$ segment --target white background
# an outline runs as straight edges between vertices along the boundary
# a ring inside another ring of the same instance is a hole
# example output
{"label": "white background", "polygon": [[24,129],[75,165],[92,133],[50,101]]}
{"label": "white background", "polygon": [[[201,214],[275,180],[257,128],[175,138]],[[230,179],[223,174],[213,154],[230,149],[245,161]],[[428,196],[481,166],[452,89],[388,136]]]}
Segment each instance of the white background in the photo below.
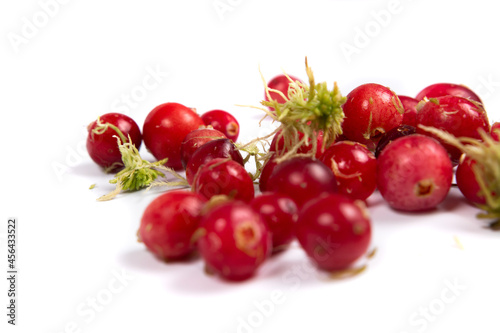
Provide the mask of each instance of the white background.
{"label": "white background", "polygon": [[[437,82],[462,83],[474,89],[483,98],[491,122],[500,120],[500,49],[497,41],[500,28],[497,7],[492,0],[460,1],[402,0],[361,1],[355,0],[266,1],[262,0],[120,1],[31,1],[3,1],[0,7],[1,37],[0,88],[1,132],[1,220],[17,216],[19,224],[18,326],[7,325],[7,280],[2,277],[0,285],[1,331],[15,332],[263,332],[499,332],[500,295],[498,261],[500,235],[483,228],[486,222],[474,218],[478,211],[466,203],[455,189],[436,211],[419,214],[404,214],[391,211],[377,194],[369,199],[373,228],[373,246],[379,250],[365,273],[349,280],[331,281],[312,269],[298,245],[266,263],[255,278],[241,284],[228,283],[204,274],[202,261],[186,264],[166,264],[154,259],[135,238],[142,211],[162,190],[125,194],[110,202],[96,202],[96,198],[112,189],[109,177],[90,161],[84,147],[86,125],[102,114],[119,109],[135,119],[140,126],[150,109],[163,102],[179,102],[203,112],[220,107],[234,113],[242,123],[241,142],[271,129],[269,122],[258,128],[261,111],[234,105],[258,105],[264,94],[258,66],[267,80],[284,70],[305,80],[304,59],[306,55],[318,81],[337,82],[344,95],[360,83],[375,82],[389,86],[399,94],[414,96],[425,86]],[[1,223],[1,269],[6,272],[6,223]],[[151,71],[159,71],[157,86],[147,91],[140,87]],[[121,99],[135,92],[136,97],[128,107]],[[96,311],[89,305],[93,298],[97,301]]]}

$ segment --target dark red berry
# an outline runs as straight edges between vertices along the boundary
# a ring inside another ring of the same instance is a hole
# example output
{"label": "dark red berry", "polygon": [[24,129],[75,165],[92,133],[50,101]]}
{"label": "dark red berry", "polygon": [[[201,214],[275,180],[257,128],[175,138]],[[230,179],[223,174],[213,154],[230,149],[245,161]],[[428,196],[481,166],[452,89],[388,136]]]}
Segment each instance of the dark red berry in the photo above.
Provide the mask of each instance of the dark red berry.
{"label": "dark red berry", "polygon": [[367,252],[371,239],[371,224],[366,208],[362,201],[355,201],[339,194],[328,194],[313,200],[308,203],[299,214],[296,230],[296,236],[300,244],[307,254],[320,269],[328,271],[335,271],[348,268]]}
{"label": "dark red berry", "polygon": [[183,105],[176,103],[166,103],[158,106],[149,113],[145,120],[143,128],[143,135],[145,146],[157,160],[168,159],[165,165],[174,169],[179,170],[183,168],[181,160],[181,144],[188,133],[204,125],[203,121],[195,111]]}
{"label": "dark red berry", "polygon": [[215,207],[205,215],[201,223],[201,236],[198,240],[199,251],[205,262],[208,270],[217,274],[225,279],[238,281],[247,279],[252,276],[271,253],[271,235],[267,227],[258,214],[248,205],[241,202],[231,201]]}
{"label": "dark red berry", "polygon": [[403,106],[404,110],[404,114],[402,123],[403,125],[407,125],[415,127],[417,126],[417,111],[416,107],[419,102],[420,101],[416,99],[408,96],[398,95],[398,97],[400,100]]}
{"label": "dark red berry", "polygon": [[[269,151],[273,152],[277,152],[279,156],[289,151],[285,143],[286,138],[282,135],[280,130],[274,137],[270,145]],[[319,158],[324,151],[323,146],[323,133],[319,132],[315,137],[317,146],[316,151],[315,157]],[[306,154],[312,151],[313,146],[310,138],[307,144],[303,144],[297,149],[297,153],[302,154]],[[302,141],[304,134],[298,131],[298,139]],[[289,140],[288,145],[291,146],[291,140]]]}
{"label": "dark red berry", "polygon": [[[268,82],[268,88],[276,90],[281,92],[284,96],[288,96],[288,92],[290,81],[285,75],[282,74],[275,77]],[[285,99],[279,94],[275,92],[270,91],[270,96],[272,100],[275,100],[280,103],[285,103]],[[294,81],[302,82],[301,80],[293,76],[288,76]],[[269,98],[266,93],[265,100],[269,102]]]}
{"label": "dark red berry", "polygon": [[261,170],[261,173],[259,179],[259,190],[262,192],[266,192],[268,187],[267,184],[268,180],[274,169],[277,164],[275,160],[274,155],[266,161],[263,166]]}
{"label": "dark red berry", "polygon": [[391,142],[398,138],[416,133],[416,128],[412,126],[408,125],[402,125],[391,130],[385,134],[384,135],[379,142],[375,150],[375,157],[379,158],[378,157],[383,149]]}
{"label": "dark red berry", "polygon": [[211,126],[215,129],[225,134],[225,136],[234,142],[236,142],[239,135],[240,129],[239,124],[237,120],[233,115],[226,111],[222,110],[211,110],[201,115],[202,119],[206,126]]}
{"label": "dark red berry", "polygon": [[428,99],[450,95],[465,98],[470,99],[477,102],[482,103],[482,102],[478,95],[469,88],[463,85],[454,84],[450,83],[438,83],[427,86],[415,96],[417,100],[420,101],[427,97]]}
{"label": "dark red berry", "polygon": [[[487,115],[484,109],[477,103],[462,97],[448,95],[448,96],[433,98],[419,105],[418,108],[417,122],[422,125],[433,127],[443,130],[457,137],[468,137],[477,139],[481,139],[479,128],[490,133],[490,127]],[[417,126],[417,133],[432,136],[442,143],[448,152],[453,162],[457,163],[462,153],[459,149],[446,143],[439,138],[422,129]]]}
{"label": "dark red berry", "polygon": [[228,158],[215,158],[203,165],[198,171],[194,179],[193,186],[193,190],[208,199],[216,195],[226,195],[233,199],[249,202],[254,198],[254,185],[250,176],[242,165]]}
{"label": "dark red berry", "polygon": [[336,178],[339,194],[343,194],[350,198],[364,200],[370,196],[376,190],[376,182],[377,162],[374,154],[363,145],[359,143],[351,141],[341,141],[329,147],[319,159],[332,170]]}
{"label": "dark red berry", "polygon": [[123,167],[122,157],[118,145],[117,137],[121,143],[128,142],[130,136],[131,142],[139,151],[142,141],[142,135],[139,127],[133,119],[123,114],[117,113],[108,113],[99,117],[99,121],[92,122],[88,127],[88,134],[86,144],[87,151],[94,162],[108,171],[117,171]]}
{"label": "dark red berry", "polygon": [[[481,166],[475,161],[464,155],[461,160],[457,167],[455,176],[457,185],[461,192],[467,200],[474,204],[482,205],[486,205],[486,197],[482,191],[476,176],[476,173],[474,172],[475,168],[478,168],[478,172],[484,172],[482,164]],[[495,197],[497,193],[491,193],[492,196]]]}
{"label": "dark red berry", "polygon": [[230,158],[243,166],[244,164],[242,155],[230,139],[218,139],[216,140],[212,140],[204,144],[195,151],[186,165],[186,178],[189,184],[193,183],[195,175],[200,167],[210,161],[216,158]]}
{"label": "dark red berry", "polygon": [[308,201],[324,193],[337,193],[337,183],[334,175],[331,169],[319,161],[306,157],[295,157],[282,162],[277,165],[267,181],[267,190],[284,194],[290,196],[300,209],[303,205]]}
{"label": "dark red berry", "polygon": [[357,87],[348,94],[343,109],[345,116],[342,126],[345,137],[353,141],[359,142],[366,145],[370,150],[375,149],[378,142],[383,135],[390,130],[402,124],[404,114],[404,110],[400,100],[395,93],[388,88],[379,84],[369,83]]}
{"label": "dark red berry", "polygon": [[227,137],[221,132],[210,127],[211,128],[200,128],[193,131],[188,134],[184,139],[181,145],[181,159],[184,169],[194,152],[204,144],[210,141]]}
{"label": "dark red berry", "polygon": [[288,196],[277,193],[267,192],[255,197],[250,203],[251,207],[256,210],[267,225],[272,235],[273,252],[277,252],[283,250],[295,239],[294,228],[297,217],[298,209],[294,201]]}
{"label": "dark red berry", "polygon": [[183,190],[172,190],[161,195],[154,200],[148,205],[143,214],[139,230],[139,238],[145,245],[147,249],[163,260],[177,260],[182,259],[192,254],[195,249],[195,245],[192,241],[193,234],[199,226],[201,218],[201,211],[207,199],[195,193]]}

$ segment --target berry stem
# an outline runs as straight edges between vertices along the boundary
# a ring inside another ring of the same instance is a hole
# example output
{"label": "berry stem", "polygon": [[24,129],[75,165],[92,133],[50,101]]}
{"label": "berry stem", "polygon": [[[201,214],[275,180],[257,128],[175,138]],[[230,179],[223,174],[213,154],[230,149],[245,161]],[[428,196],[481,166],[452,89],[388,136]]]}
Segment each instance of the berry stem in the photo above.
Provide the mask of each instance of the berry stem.
{"label": "berry stem", "polygon": [[[98,198],[97,201],[104,201],[111,200],[123,191],[136,191],[148,186],[150,187],[163,185],[172,186],[187,186],[187,180],[178,174],[172,169],[164,166],[167,160],[165,159],[152,163],[142,159],[136,147],[130,143],[130,139],[126,142],[122,143],[119,137],[116,137],[124,166],[124,169],[117,173],[113,179],[108,182],[116,185],[115,189],[111,192]],[[159,170],[163,170],[175,176],[180,181],[174,182],[161,182],[153,183],[157,178],[166,176]]]}

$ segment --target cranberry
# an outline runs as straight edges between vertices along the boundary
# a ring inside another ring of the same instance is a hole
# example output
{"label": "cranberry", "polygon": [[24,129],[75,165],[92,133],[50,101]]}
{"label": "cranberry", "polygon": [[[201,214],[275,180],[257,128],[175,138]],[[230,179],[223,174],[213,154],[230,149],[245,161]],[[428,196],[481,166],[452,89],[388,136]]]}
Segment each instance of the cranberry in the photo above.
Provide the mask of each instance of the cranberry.
{"label": "cranberry", "polygon": [[286,248],[292,241],[295,237],[294,231],[294,227],[297,217],[298,209],[294,201],[289,197],[285,195],[277,193],[267,192],[255,197],[250,203],[251,207],[258,212],[263,220],[267,225],[272,234],[272,238],[273,252],[277,252]]}
{"label": "cranberry", "polygon": [[264,164],[261,170],[261,173],[259,179],[259,189],[262,193],[263,192],[267,191],[268,186],[267,185],[268,180],[274,169],[277,164],[274,158],[273,154]]}
{"label": "cranberry", "polygon": [[337,185],[335,177],[331,169],[319,161],[308,157],[295,157],[282,162],[277,165],[267,181],[267,190],[289,195],[295,202],[300,209],[303,205],[308,201],[318,196],[323,193],[337,193]]}
{"label": "cranberry", "polygon": [[195,175],[200,167],[211,160],[217,158],[230,158],[243,166],[244,164],[242,155],[230,139],[218,139],[216,140],[212,140],[199,147],[192,155],[186,166],[186,178],[189,184],[193,183]]}
{"label": "cranberry", "polygon": [[181,145],[181,159],[184,169],[188,162],[195,151],[204,144],[210,141],[227,137],[219,131],[212,128],[199,128],[189,133],[184,139]]}
{"label": "cranberry", "polygon": [[123,142],[128,142],[129,135],[132,143],[139,151],[142,141],[142,135],[139,127],[133,119],[123,114],[117,113],[108,113],[99,117],[99,121],[92,122],[88,127],[88,134],[86,143],[87,151],[94,162],[108,171],[118,171],[123,165],[121,153],[118,147],[117,137]]}
{"label": "cranberry", "polygon": [[[479,168],[482,172],[483,166],[478,164],[476,161],[466,156],[465,155],[458,165],[456,171],[456,181],[457,185],[461,192],[467,200],[474,204],[485,205],[486,203],[486,199],[477,180],[474,168]],[[494,198],[496,195],[495,193],[491,193]]]}
{"label": "cranberry", "polygon": [[376,148],[375,153],[375,157],[379,158],[378,157],[383,149],[391,142],[398,138],[416,133],[416,128],[412,126],[406,125],[402,125],[395,128],[384,134],[384,135],[379,142]]}
{"label": "cranberry", "polygon": [[420,101],[416,99],[408,96],[398,95],[398,97],[400,100],[403,106],[404,110],[404,114],[402,124],[405,125],[409,125],[415,127],[417,126],[417,109],[416,107],[419,102]]}
{"label": "cranberry", "polygon": [[[478,129],[482,129],[487,132],[491,131],[486,112],[483,108],[476,103],[462,97],[448,95],[448,96],[433,98],[419,106],[417,118],[417,123],[427,126],[431,126],[445,131],[457,137],[468,137],[477,139],[481,139]],[[458,162],[462,152],[457,148],[445,143],[437,137],[422,129],[417,126],[417,133],[428,135],[434,137],[444,145],[450,155],[453,162]]]}
{"label": "cranberry", "polygon": [[338,193],[343,194],[353,199],[357,199],[364,200],[370,196],[376,189],[376,182],[377,162],[373,153],[368,150],[365,146],[359,143],[350,141],[341,141],[333,145],[325,151],[319,160],[332,170],[335,175],[338,187]]}
{"label": "cranberry", "polygon": [[494,122],[491,126],[491,131],[490,129],[491,136],[496,142],[500,141],[500,122]]}
{"label": "cranberry", "polygon": [[349,140],[356,141],[366,145],[371,150],[375,148],[382,135],[388,131],[402,124],[404,112],[401,102],[395,93],[388,88],[378,84],[372,83],[360,85],[347,95],[347,99],[343,107],[345,117],[342,125],[343,133]]}
{"label": "cranberry", "polygon": [[[288,96],[288,92],[290,81],[285,75],[281,74],[276,76],[271,80],[267,83],[268,88],[276,90],[281,92],[284,96]],[[276,100],[277,102],[282,104],[287,101],[279,94],[275,92],[270,91],[269,93],[272,100]],[[297,81],[302,82],[301,80],[293,76],[288,75],[292,81]],[[269,102],[269,98],[266,93],[265,100]]]}
{"label": "cranberry", "polygon": [[206,163],[198,170],[193,183],[193,190],[208,199],[216,195],[226,195],[234,199],[249,202],[254,198],[254,187],[252,179],[243,166],[231,159],[216,158]]}
{"label": "cranberry", "polygon": [[145,146],[157,160],[162,160],[168,157],[168,161],[164,164],[168,167],[178,170],[182,169],[182,165],[180,152],[182,142],[188,133],[204,125],[203,121],[195,111],[183,105],[176,103],[165,103],[154,108],[146,117],[143,127],[143,134]]}
{"label": "cranberry", "polygon": [[355,201],[339,194],[328,194],[311,201],[301,211],[298,218],[296,230],[296,236],[300,244],[307,254],[320,269],[328,271],[335,271],[348,268],[367,251],[371,240],[371,225],[365,205],[359,200]]}
{"label": "cranberry", "polygon": [[271,235],[267,227],[258,214],[249,205],[236,201],[232,201],[217,206],[209,211],[204,217],[201,223],[201,236],[198,240],[199,251],[205,262],[208,270],[213,272],[228,280],[245,280],[252,276],[271,253]]}
{"label": "cranberry", "polygon": [[427,97],[428,99],[433,98],[449,95],[470,99],[477,102],[482,103],[478,95],[469,88],[463,85],[454,84],[450,83],[436,83],[426,87],[421,91],[417,94],[416,99],[419,101]]}
{"label": "cranberry", "polygon": [[206,199],[195,193],[183,190],[172,190],[161,195],[151,202],[144,211],[139,229],[139,235],[140,239],[145,245],[147,249],[163,260],[178,260],[183,259],[193,253],[195,246],[192,242],[193,235],[199,226],[201,218],[201,211]]}
{"label": "cranberry", "polygon": [[[278,131],[274,137],[270,145],[269,151],[274,152],[278,152],[278,155],[281,155],[289,151],[285,144],[285,137],[281,135],[281,131]],[[317,159],[324,152],[323,145],[323,133],[319,132],[315,137],[317,144],[317,150],[315,156]],[[313,146],[310,138],[307,144],[303,144],[297,149],[297,153],[302,154],[307,154],[312,150]],[[298,131],[299,140],[303,140],[304,134]],[[291,141],[287,144],[291,145]]]}
{"label": "cranberry", "polygon": [[223,133],[228,138],[234,142],[236,142],[239,135],[240,129],[239,124],[237,120],[233,115],[226,111],[222,110],[211,110],[201,115],[201,118],[207,126],[211,125],[215,129]]}
{"label": "cranberry", "polygon": [[432,209],[444,200],[451,186],[453,171],[452,164],[445,149],[434,139],[424,135],[412,134],[395,140],[386,146],[379,156],[378,161],[377,187],[383,197],[394,209],[406,211],[418,211]]}

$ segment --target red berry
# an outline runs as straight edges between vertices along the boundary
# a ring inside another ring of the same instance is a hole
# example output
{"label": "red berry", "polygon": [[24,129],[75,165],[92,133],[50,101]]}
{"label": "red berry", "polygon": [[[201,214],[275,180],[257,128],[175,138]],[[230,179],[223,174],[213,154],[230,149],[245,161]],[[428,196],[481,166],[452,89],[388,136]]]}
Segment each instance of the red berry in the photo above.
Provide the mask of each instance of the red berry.
{"label": "red berry", "polygon": [[[480,165],[478,165],[476,161],[465,156],[458,165],[456,171],[456,181],[457,185],[461,192],[467,200],[474,204],[485,205],[486,203],[486,199],[477,180],[474,168],[478,168],[482,171],[483,167]],[[495,197],[496,196],[495,192],[490,194]]]}
{"label": "red berry", "polygon": [[267,225],[272,235],[272,240],[273,252],[277,252],[282,250],[294,240],[295,236],[294,231],[294,227],[297,217],[298,209],[294,201],[289,197],[285,195],[277,193],[267,192],[255,197],[250,203],[251,207],[260,214],[261,218]]}
{"label": "red berry", "polygon": [[274,159],[274,154],[272,157],[265,162],[261,170],[261,173],[259,179],[259,189],[262,193],[263,192],[267,191],[268,186],[267,185],[268,180],[274,169],[277,164],[275,160]]}
{"label": "red berry", "polygon": [[202,236],[198,240],[199,251],[205,262],[208,270],[213,272],[228,280],[245,280],[252,276],[271,253],[271,235],[267,227],[258,214],[249,205],[236,201],[231,201],[215,207],[205,215],[201,223]]}
{"label": "red berry", "polygon": [[[278,131],[274,137],[270,145],[269,151],[274,152],[279,152],[279,155],[286,153],[288,150],[285,144],[285,137],[281,135],[281,131]],[[324,133],[320,132],[315,136],[317,144],[317,148],[315,156],[318,159],[324,151],[323,146],[323,134]],[[313,147],[310,138],[307,144],[303,144],[297,149],[297,153],[302,154],[306,154],[310,152]],[[298,131],[299,140],[303,140],[304,134]]]}
{"label": "red berry", "polygon": [[169,158],[165,165],[178,170],[182,169],[182,165],[180,152],[182,143],[187,134],[205,124],[196,112],[186,106],[176,103],[166,103],[158,106],[151,111],[146,118],[144,123],[143,130],[144,142],[146,147],[153,155],[158,160]]}
{"label": "red berry", "polygon": [[225,134],[225,136],[234,142],[236,142],[239,135],[240,129],[239,124],[236,118],[231,114],[223,110],[213,110],[205,113],[201,115],[202,119],[206,126],[211,126],[215,129]]}
{"label": "red berry", "polygon": [[337,185],[335,177],[331,169],[319,161],[306,157],[295,157],[282,162],[275,167],[267,182],[267,190],[284,194],[290,196],[300,209],[307,201],[308,201],[324,193],[337,193]]}
{"label": "red berry", "polygon": [[296,236],[300,244],[307,254],[320,269],[328,271],[334,271],[348,268],[367,251],[371,240],[371,226],[365,205],[359,200],[355,201],[339,194],[328,194],[309,202],[299,214],[296,230]]}
{"label": "red berry", "polygon": [[379,158],[378,157],[383,149],[391,142],[398,138],[416,133],[416,128],[412,126],[408,125],[401,125],[391,130],[384,134],[384,135],[380,140],[375,150],[375,157]]}
{"label": "red berry", "polygon": [[[487,115],[485,111],[480,105],[465,98],[449,95],[447,96],[433,98],[423,104],[419,104],[417,122],[422,125],[434,127],[445,131],[457,137],[468,137],[477,139],[481,139],[479,132],[480,128],[489,133],[490,127]],[[448,152],[453,162],[458,162],[462,152],[457,148],[448,144],[444,143],[441,139],[418,127],[416,133],[432,136],[442,143]]]}
{"label": "red berry", "polygon": [[199,128],[189,133],[184,139],[181,145],[181,159],[184,169],[192,156],[194,152],[204,144],[210,141],[227,137],[219,131],[212,128]]}
{"label": "red berry", "polygon": [[342,126],[344,136],[350,140],[359,142],[366,145],[370,150],[374,149],[383,134],[396,127],[402,124],[404,112],[401,102],[395,93],[388,88],[378,84],[368,83],[357,87],[348,94],[343,109],[345,116]]}
{"label": "red berry", "polygon": [[[268,82],[268,88],[276,90],[282,92],[286,96],[288,96],[288,92],[290,81],[285,75],[281,74],[276,76]],[[270,91],[270,98],[282,104],[286,102],[284,98],[279,94],[275,92]],[[291,80],[296,81],[302,82],[301,80],[293,76],[289,76]],[[265,100],[269,102],[269,98],[266,93]]]}
{"label": "red berry", "polygon": [[192,240],[193,235],[199,226],[201,218],[201,211],[206,199],[195,193],[183,190],[172,190],[161,195],[154,200],[148,205],[143,214],[139,230],[139,235],[140,239],[145,245],[147,249],[163,260],[178,260],[190,255],[195,250],[195,246]]}
{"label": "red berry", "polygon": [[378,162],[377,186],[383,198],[395,209],[406,211],[418,211],[432,209],[444,200],[451,186],[453,171],[452,164],[445,149],[434,139],[424,135],[412,134],[395,140],[386,146],[379,156]]}
{"label": "red berry", "polygon": [[193,184],[195,176],[201,166],[216,158],[230,158],[243,166],[244,164],[242,155],[230,139],[218,139],[216,140],[212,140],[204,144],[195,151],[189,160],[186,166],[186,178],[189,184]]}
{"label": "red berry", "polygon": [[377,162],[373,153],[368,150],[365,146],[359,143],[350,141],[341,141],[333,145],[325,151],[319,160],[332,170],[335,175],[338,187],[338,193],[343,194],[350,198],[364,200],[370,196],[376,190],[376,184]]}
{"label": "red berry", "polygon": [[206,163],[198,170],[193,183],[193,190],[208,199],[216,195],[226,195],[233,199],[249,202],[254,198],[254,187],[252,179],[242,165],[230,159],[216,158]]}
{"label": "red berry", "polygon": [[429,99],[439,97],[450,95],[470,99],[477,102],[482,103],[481,100],[477,94],[467,87],[463,85],[454,84],[450,83],[438,83],[427,86],[415,96],[417,100],[420,101],[426,97]]}
{"label": "red berry", "polygon": [[103,168],[110,169],[107,171],[116,171],[123,167],[122,157],[118,145],[117,136],[123,144],[124,140],[116,130],[117,128],[127,141],[130,135],[131,142],[139,151],[142,141],[142,135],[139,127],[133,119],[123,114],[117,113],[108,113],[99,117],[99,125],[97,120],[88,125],[88,134],[86,144],[87,150],[93,161]]}
{"label": "red berry", "polygon": [[404,110],[404,114],[402,123],[403,125],[407,125],[415,127],[417,126],[417,111],[416,107],[419,102],[420,101],[416,99],[408,96],[398,95],[398,97],[400,100],[403,106]]}
{"label": "red berry", "polygon": [[496,142],[500,141],[500,122],[494,122],[491,126],[491,136]]}

